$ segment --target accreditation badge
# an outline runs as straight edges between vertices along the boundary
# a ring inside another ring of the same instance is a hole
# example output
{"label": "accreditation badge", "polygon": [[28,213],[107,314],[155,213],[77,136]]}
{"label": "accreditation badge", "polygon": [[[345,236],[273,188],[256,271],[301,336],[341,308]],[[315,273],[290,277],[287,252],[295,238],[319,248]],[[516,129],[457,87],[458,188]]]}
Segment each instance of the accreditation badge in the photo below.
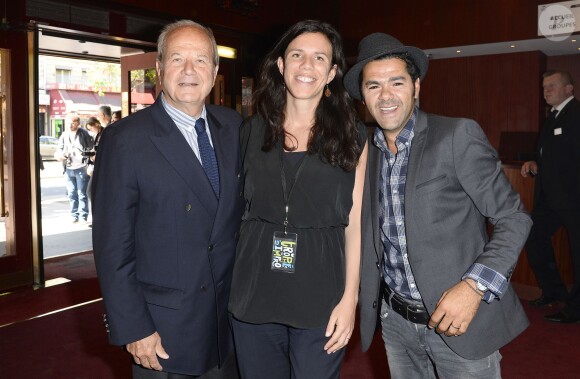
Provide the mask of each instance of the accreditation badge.
{"label": "accreditation badge", "polygon": [[295,233],[274,232],[273,241],[271,268],[274,271],[278,271],[288,273],[294,273],[295,269],[297,246],[297,234]]}

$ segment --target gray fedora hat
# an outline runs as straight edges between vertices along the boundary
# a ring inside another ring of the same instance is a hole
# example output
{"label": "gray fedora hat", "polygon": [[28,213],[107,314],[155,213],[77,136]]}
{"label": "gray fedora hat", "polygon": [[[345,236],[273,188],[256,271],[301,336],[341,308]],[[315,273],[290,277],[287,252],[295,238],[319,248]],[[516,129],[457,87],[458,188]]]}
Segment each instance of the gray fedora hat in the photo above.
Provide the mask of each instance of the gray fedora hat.
{"label": "gray fedora hat", "polygon": [[359,44],[359,53],[356,64],[349,69],[344,78],[344,85],[350,95],[357,100],[361,100],[361,91],[360,74],[364,66],[371,61],[383,55],[398,53],[407,53],[415,63],[419,70],[419,76],[421,80],[424,78],[428,68],[429,61],[425,53],[420,49],[415,47],[403,45],[400,41],[390,35],[383,33],[374,33],[363,38]]}

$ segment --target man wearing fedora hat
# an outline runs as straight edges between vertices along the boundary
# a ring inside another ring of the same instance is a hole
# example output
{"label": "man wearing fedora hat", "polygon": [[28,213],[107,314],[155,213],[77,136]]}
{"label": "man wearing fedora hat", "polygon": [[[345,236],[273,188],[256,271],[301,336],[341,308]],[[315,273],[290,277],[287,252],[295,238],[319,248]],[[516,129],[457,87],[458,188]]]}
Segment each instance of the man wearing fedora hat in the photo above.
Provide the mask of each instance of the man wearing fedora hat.
{"label": "man wearing fedora hat", "polygon": [[[344,81],[350,95],[364,103],[379,126],[369,138],[368,162],[363,204],[363,256],[359,308],[363,351],[367,350],[373,338],[379,315],[392,378],[497,378],[501,377],[499,349],[526,328],[528,322],[509,280],[531,226],[530,218],[502,170],[497,154],[476,122],[424,113],[417,105],[421,82],[427,73],[428,59],[421,49],[404,45],[392,36],[376,32],[360,41],[358,61],[346,74]],[[486,219],[494,226],[491,238],[486,231]]]}

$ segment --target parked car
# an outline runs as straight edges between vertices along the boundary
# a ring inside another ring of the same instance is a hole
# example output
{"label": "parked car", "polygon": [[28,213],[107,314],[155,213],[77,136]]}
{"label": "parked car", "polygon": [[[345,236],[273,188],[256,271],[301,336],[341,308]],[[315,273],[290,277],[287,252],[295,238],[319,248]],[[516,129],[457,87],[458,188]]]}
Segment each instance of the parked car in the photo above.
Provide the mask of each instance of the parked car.
{"label": "parked car", "polygon": [[40,154],[43,160],[54,160],[54,154],[57,149],[58,143],[58,139],[54,137],[50,136],[39,136],[39,142]]}

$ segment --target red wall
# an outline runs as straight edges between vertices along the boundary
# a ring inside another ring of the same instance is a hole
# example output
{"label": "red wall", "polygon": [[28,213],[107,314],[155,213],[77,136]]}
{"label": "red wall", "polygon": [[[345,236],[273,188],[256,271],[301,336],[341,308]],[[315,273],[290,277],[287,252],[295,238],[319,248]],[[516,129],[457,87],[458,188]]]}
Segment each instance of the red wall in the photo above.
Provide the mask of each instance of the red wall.
{"label": "red wall", "polygon": [[555,56],[548,57],[547,62],[547,70],[560,69],[569,71],[572,77],[575,84],[575,93],[576,97],[580,97],[580,54],[575,55]]}
{"label": "red wall", "polygon": [[[176,0],[163,2],[148,0],[113,0],[107,8],[112,11],[127,12],[137,10],[155,17],[166,15],[176,18],[191,18],[200,22],[245,32],[262,34],[267,38],[269,33],[278,33],[282,29],[302,19],[319,19],[329,22],[338,28],[344,38],[347,55],[356,55],[358,41],[367,34],[380,31],[389,33],[408,44],[425,49],[537,38],[537,5],[557,2],[552,0],[489,0],[483,1],[461,0],[426,0],[406,1],[366,0],[362,2],[357,0],[321,0],[259,1],[258,10],[254,16],[248,16],[233,12],[225,11],[217,7],[218,0]],[[93,2],[80,0],[88,5]]]}
{"label": "red wall", "polygon": [[544,118],[546,108],[543,104],[541,88],[541,75],[545,68],[545,56],[539,52],[527,52],[496,55],[434,60],[430,61],[429,71],[422,85],[420,94],[421,108],[428,112],[457,117],[467,117],[475,120],[481,125],[493,146],[498,150],[501,131],[526,131],[537,132]]}
{"label": "red wall", "polygon": [[406,1],[366,0],[362,2],[349,1],[347,6],[343,0],[340,10],[340,28],[350,47],[356,51],[356,42],[366,35],[377,31],[389,33],[405,43],[425,49],[537,38],[538,5],[556,2],[549,0],[490,0],[482,1],[460,0],[428,0]]}

